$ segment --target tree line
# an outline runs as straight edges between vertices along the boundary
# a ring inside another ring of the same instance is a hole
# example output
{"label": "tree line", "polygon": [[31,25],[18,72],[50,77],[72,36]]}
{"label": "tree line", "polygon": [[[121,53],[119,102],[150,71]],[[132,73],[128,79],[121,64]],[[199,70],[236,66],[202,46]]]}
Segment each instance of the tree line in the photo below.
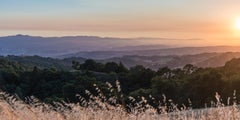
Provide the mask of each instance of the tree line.
{"label": "tree line", "polygon": [[[123,94],[125,103],[128,103],[127,97],[132,96],[140,99],[140,96],[143,96],[154,104],[159,104],[156,100],[161,100],[165,96],[169,99],[173,100],[176,104],[182,104],[189,105],[189,100],[191,100],[192,107],[197,108],[211,105],[211,101],[214,101],[216,92],[221,95],[221,99],[223,103],[226,103],[230,96],[230,101],[236,101],[240,98],[239,94],[233,95],[233,92],[240,93],[240,59],[233,59],[225,64],[225,66],[216,68],[199,68],[189,64],[186,65],[182,68],[170,69],[167,67],[160,68],[156,71],[146,68],[140,65],[127,69],[122,63],[109,62],[105,63],[99,63],[94,60],[89,59],[82,63],[75,61],[72,62],[72,67],[76,70],[61,70],[50,68],[41,69],[37,66],[30,68],[17,62],[12,62],[2,58],[0,61],[0,89],[11,94],[16,94],[19,98],[24,99],[28,96],[34,96],[43,101],[49,103],[55,101],[78,102],[77,93],[87,99],[88,97],[85,92],[86,89],[97,95],[96,86],[98,86],[105,94],[107,97],[110,93],[106,82],[114,85],[116,80],[120,81],[121,89],[121,94]],[[153,100],[150,98],[152,97],[156,98]]]}

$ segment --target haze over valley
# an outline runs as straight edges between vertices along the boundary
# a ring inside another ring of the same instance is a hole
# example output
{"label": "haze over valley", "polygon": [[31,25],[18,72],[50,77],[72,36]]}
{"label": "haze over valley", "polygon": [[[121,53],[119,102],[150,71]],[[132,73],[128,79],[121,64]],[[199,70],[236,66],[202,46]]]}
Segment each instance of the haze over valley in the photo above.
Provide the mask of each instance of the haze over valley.
{"label": "haze over valley", "polygon": [[66,67],[71,67],[71,60],[79,60],[83,62],[88,59],[94,59],[98,61],[103,63],[108,62],[121,62],[129,68],[138,65],[142,65],[148,68],[156,70],[162,67],[176,68],[180,68],[187,64],[191,64],[195,65],[199,67],[219,67],[224,65],[225,63],[233,58],[237,58],[240,57],[239,53],[240,51],[240,46],[213,46],[191,47],[183,47],[171,45],[159,44],[154,44],[155,42],[164,41],[170,40],[171,39],[157,38],[113,38],[107,37],[105,38],[93,36],[78,36],[56,37],[44,37],[24,35],[20,35],[12,36],[0,37],[0,55],[5,56],[11,55],[20,56],[19,58],[24,58],[24,56],[36,56],[49,57],[56,59],[58,61],[64,61]]}

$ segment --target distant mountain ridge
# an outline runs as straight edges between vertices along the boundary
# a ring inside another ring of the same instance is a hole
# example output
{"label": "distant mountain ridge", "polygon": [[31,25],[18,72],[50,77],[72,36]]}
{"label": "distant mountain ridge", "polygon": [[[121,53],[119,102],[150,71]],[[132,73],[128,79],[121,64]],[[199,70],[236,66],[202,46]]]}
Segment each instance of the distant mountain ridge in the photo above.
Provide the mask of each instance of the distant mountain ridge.
{"label": "distant mountain ridge", "polygon": [[75,53],[81,51],[113,51],[136,50],[144,49],[162,48],[168,48],[169,46],[158,44],[147,44],[147,42],[155,41],[162,38],[114,38],[108,37],[86,36],[76,36],[54,37],[42,37],[38,36],[20,35],[15,35],[17,36],[12,36],[0,37],[0,55],[35,55],[53,57],[62,55],[66,54]]}
{"label": "distant mountain ridge", "polygon": [[240,52],[240,46],[216,46],[194,47],[178,47],[170,46],[162,44],[155,44],[158,43],[162,43],[163,40],[180,40],[182,39],[160,38],[116,38],[108,37],[86,36],[76,36],[54,37],[46,37],[23,35],[17,35],[13,36],[0,37],[0,55],[4,56],[9,55],[31,56],[36,55],[45,57],[62,58],[80,57],[85,58],[97,59],[101,60],[113,58],[118,58],[126,56],[173,56],[192,55],[204,53],[212,53],[217,52],[215,53],[232,52]]}

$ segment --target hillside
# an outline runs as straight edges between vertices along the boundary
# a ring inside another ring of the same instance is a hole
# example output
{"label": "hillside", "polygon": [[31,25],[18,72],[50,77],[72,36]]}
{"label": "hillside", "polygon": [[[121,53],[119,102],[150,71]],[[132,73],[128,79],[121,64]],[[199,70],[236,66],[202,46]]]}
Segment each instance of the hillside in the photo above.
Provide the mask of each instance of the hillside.
{"label": "hillside", "polygon": [[[208,67],[218,67],[222,66],[228,61],[234,58],[238,58],[240,57],[240,53],[238,52],[228,52],[226,53],[204,53],[192,55],[184,55],[176,56],[178,55],[158,56],[139,56],[135,55],[119,57],[115,57],[106,59],[96,60],[97,61],[102,63],[111,62],[123,63],[127,68],[133,67],[137,65],[142,65],[145,67],[150,68],[154,70],[158,70],[158,69],[163,67],[176,68],[180,68],[186,65],[187,64],[191,64],[196,66],[205,68]],[[81,63],[88,59],[87,58],[75,57],[60,59],[52,58],[48,57],[32,56],[18,56],[8,55],[10,56],[1,57],[0,55],[0,58],[2,58],[6,59],[10,61],[18,62],[27,66],[34,67],[34,66],[38,66],[41,68],[55,68],[60,70],[64,70],[64,69],[68,70],[72,69],[72,61],[77,61]]]}
{"label": "hillside", "polygon": [[224,66],[224,64],[228,61],[229,61],[234,58],[240,58],[240,53],[238,52],[232,53],[234,52],[229,52],[221,54],[220,54],[209,58],[205,60],[194,64],[195,65],[201,67],[215,67]]}
{"label": "hillside", "polygon": [[196,66],[205,68],[206,67],[218,67],[222,66],[228,61],[234,58],[238,58],[240,57],[240,53],[238,52],[229,52],[225,53],[204,53],[192,55],[184,55],[176,56],[178,55],[159,56],[129,56],[117,57],[103,60],[99,60],[105,62],[113,61],[117,62],[121,62],[128,67],[132,67],[136,65],[142,65],[149,68],[156,70],[159,68],[163,67],[176,68],[180,68],[187,64],[191,64]]}
{"label": "hillside", "polygon": [[62,55],[64,56],[59,56],[60,58],[75,57],[81,57],[95,59],[106,59],[114,57],[133,56],[135,55],[140,56],[171,56],[169,55],[175,56],[192,55],[204,53],[211,53],[215,52],[219,53],[228,52],[240,52],[240,46],[207,46],[205,47],[188,47],[170,48],[161,49],[147,50],[142,50],[124,51],[97,51],[79,52],[70,54]]}

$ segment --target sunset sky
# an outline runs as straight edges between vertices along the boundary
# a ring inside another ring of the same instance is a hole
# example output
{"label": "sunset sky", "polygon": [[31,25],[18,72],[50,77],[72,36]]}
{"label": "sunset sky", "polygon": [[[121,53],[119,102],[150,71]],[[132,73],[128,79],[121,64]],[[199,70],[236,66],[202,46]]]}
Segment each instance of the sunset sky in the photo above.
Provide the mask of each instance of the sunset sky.
{"label": "sunset sky", "polygon": [[194,39],[199,40],[203,43],[211,45],[217,44],[222,45],[240,45],[240,29],[237,29],[236,23],[237,19],[240,19],[240,0],[0,0],[0,36],[19,34],[23,34],[43,36],[59,36],[82,35],[107,36],[110,37],[156,37],[167,38],[190,39]]}

